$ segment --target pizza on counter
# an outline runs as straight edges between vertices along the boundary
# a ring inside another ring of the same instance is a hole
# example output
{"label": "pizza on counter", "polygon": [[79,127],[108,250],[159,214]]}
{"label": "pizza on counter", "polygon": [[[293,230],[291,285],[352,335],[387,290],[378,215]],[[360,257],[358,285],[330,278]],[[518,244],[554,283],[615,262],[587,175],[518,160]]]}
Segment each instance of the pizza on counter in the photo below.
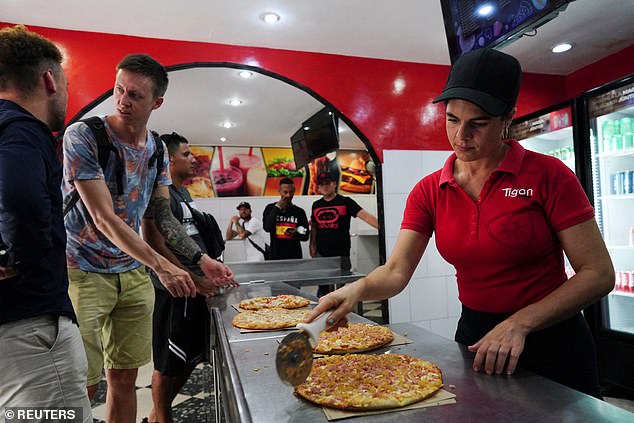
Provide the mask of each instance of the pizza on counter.
{"label": "pizza on counter", "polygon": [[270,297],[257,297],[244,300],[239,303],[239,308],[246,310],[257,310],[267,308],[281,308],[292,309],[306,306],[310,304],[310,300],[300,296],[294,295],[288,295],[284,294]]}
{"label": "pizza on counter", "polygon": [[401,354],[353,354],[349,355],[334,355],[315,360],[311,371],[306,381],[295,389],[296,393],[309,401],[328,407],[347,410],[376,410],[402,407],[422,400],[432,395],[442,388],[443,384],[441,371],[436,365],[417,358]]}
{"label": "pizza on counter", "polygon": [[355,324],[350,323],[346,326],[340,326],[336,330],[328,331],[322,331],[319,336],[318,343],[314,350],[315,353],[326,354],[338,354],[355,353],[369,351],[383,346],[393,341],[394,337],[393,333],[390,329],[383,326],[359,323]]}
{"label": "pizza on counter", "polygon": [[299,323],[305,320],[311,310],[307,309],[296,310],[281,308],[266,308],[258,310],[250,310],[238,313],[232,320],[232,325],[239,328],[257,330],[267,330],[280,329],[294,327]]}

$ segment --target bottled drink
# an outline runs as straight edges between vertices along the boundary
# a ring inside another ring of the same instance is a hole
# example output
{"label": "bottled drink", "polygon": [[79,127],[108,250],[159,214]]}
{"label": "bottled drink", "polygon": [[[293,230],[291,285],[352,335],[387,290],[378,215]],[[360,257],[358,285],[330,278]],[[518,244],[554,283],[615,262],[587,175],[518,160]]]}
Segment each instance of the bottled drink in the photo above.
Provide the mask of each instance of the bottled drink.
{"label": "bottled drink", "polygon": [[631,171],[627,170],[623,172],[623,184],[622,193],[625,194],[629,194],[633,192],[632,185],[631,175]]}
{"label": "bottled drink", "polygon": [[617,195],[622,195],[624,194],[625,178],[625,172],[621,171],[617,172],[616,172],[615,176],[614,185],[614,194]]}
{"label": "bottled drink", "polygon": [[621,134],[620,133],[612,136],[611,151],[615,152],[623,149],[623,138]]}
{"label": "bottled drink", "polygon": [[632,119],[628,117],[625,117],[620,120],[620,127],[621,135],[623,138],[623,148],[627,149],[634,147],[634,143],[632,123]]}

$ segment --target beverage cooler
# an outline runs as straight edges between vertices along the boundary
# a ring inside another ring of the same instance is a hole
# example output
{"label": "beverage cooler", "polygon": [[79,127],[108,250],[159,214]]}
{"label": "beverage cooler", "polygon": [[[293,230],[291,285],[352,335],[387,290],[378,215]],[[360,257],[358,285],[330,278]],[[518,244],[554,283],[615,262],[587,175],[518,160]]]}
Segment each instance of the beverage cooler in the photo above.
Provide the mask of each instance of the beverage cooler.
{"label": "beverage cooler", "polygon": [[574,171],[583,167],[576,164],[578,138],[575,112],[577,107],[574,102],[570,101],[525,116],[515,120],[511,127],[511,137],[517,139],[524,148],[559,158]]}
{"label": "beverage cooler", "polygon": [[598,350],[602,382],[607,385],[624,388],[634,393],[634,138],[634,75],[618,81],[585,93],[582,98],[584,113],[584,132],[590,149],[587,164],[590,170],[591,197],[594,203],[596,218],[614,264],[616,275],[615,289],[598,304],[585,311],[593,329]]}
{"label": "beverage cooler", "polygon": [[[564,162],[571,170],[575,172],[583,185],[588,185],[584,182],[587,178],[587,168],[583,162],[585,156],[579,133],[578,116],[578,101],[568,101],[533,113],[516,119],[511,126],[510,131],[511,138],[515,138],[524,148],[558,158]],[[574,272],[566,259],[566,272],[570,277]]]}

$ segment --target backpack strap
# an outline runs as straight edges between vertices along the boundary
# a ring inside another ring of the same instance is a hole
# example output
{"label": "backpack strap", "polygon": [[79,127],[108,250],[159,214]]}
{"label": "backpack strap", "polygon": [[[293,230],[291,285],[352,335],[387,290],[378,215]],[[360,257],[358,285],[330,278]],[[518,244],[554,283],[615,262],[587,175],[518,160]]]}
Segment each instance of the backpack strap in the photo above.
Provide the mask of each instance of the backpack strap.
{"label": "backpack strap", "polygon": [[[107,134],[103,120],[99,116],[95,116],[80,120],[88,126],[92,133],[97,143],[97,157],[101,168],[104,173],[110,159],[111,153],[114,153],[115,159],[116,194],[123,195],[123,179],[125,172],[125,165],[116,148],[111,142]],[[76,204],[80,200],[79,192],[75,191],[64,208],[63,214],[64,218],[68,213]]]}
{"label": "backpack strap", "polygon": [[148,163],[148,167],[151,168],[156,164],[157,173],[156,171],[155,181],[154,185],[156,186],[159,178],[164,166],[164,152],[163,143],[158,133],[154,131],[150,131],[154,139],[156,148],[154,153],[150,158]]}

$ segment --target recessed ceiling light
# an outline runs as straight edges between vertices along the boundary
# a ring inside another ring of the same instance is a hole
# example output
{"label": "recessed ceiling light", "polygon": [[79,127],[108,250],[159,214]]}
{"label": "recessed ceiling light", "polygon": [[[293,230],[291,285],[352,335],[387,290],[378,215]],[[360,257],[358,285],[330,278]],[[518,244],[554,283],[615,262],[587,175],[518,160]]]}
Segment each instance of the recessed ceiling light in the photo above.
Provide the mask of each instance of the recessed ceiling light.
{"label": "recessed ceiling light", "polygon": [[247,79],[253,76],[253,73],[249,71],[240,71],[239,74],[240,77]]}
{"label": "recessed ceiling light", "polygon": [[222,142],[228,141],[227,140],[227,138],[226,137],[222,137],[218,139]]}
{"label": "recessed ceiling light", "polygon": [[568,43],[561,43],[554,46],[551,51],[554,53],[561,53],[569,50],[572,48],[572,44]]}
{"label": "recessed ceiling light", "polygon": [[310,130],[310,127],[308,126],[306,126],[302,129],[305,130]]}
{"label": "recessed ceiling light", "polygon": [[479,16],[483,16],[484,17],[488,16],[492,14],[494,10],[493,6],[490,4],[484,4],[477,9],[476,12]]}
{"label": "recessed ceiling light", "polygon": [[233,125],[230,121],[226,121],[221,125],[225,128],[231,128]]}
{"label": "recessed ceiling light", "polygon": [[234,98],[229,101],[230,106],[231,105],[234,106],[238,106],[243,103],[242,102],[240,99]]}
{"label": "recessed ceiling light", "polygon": [[260,18],[267,23],[272,24],[277,23],[280,19],[280,15],[277,14],[272,12],[266,12],[262,14],[261,13]]}

